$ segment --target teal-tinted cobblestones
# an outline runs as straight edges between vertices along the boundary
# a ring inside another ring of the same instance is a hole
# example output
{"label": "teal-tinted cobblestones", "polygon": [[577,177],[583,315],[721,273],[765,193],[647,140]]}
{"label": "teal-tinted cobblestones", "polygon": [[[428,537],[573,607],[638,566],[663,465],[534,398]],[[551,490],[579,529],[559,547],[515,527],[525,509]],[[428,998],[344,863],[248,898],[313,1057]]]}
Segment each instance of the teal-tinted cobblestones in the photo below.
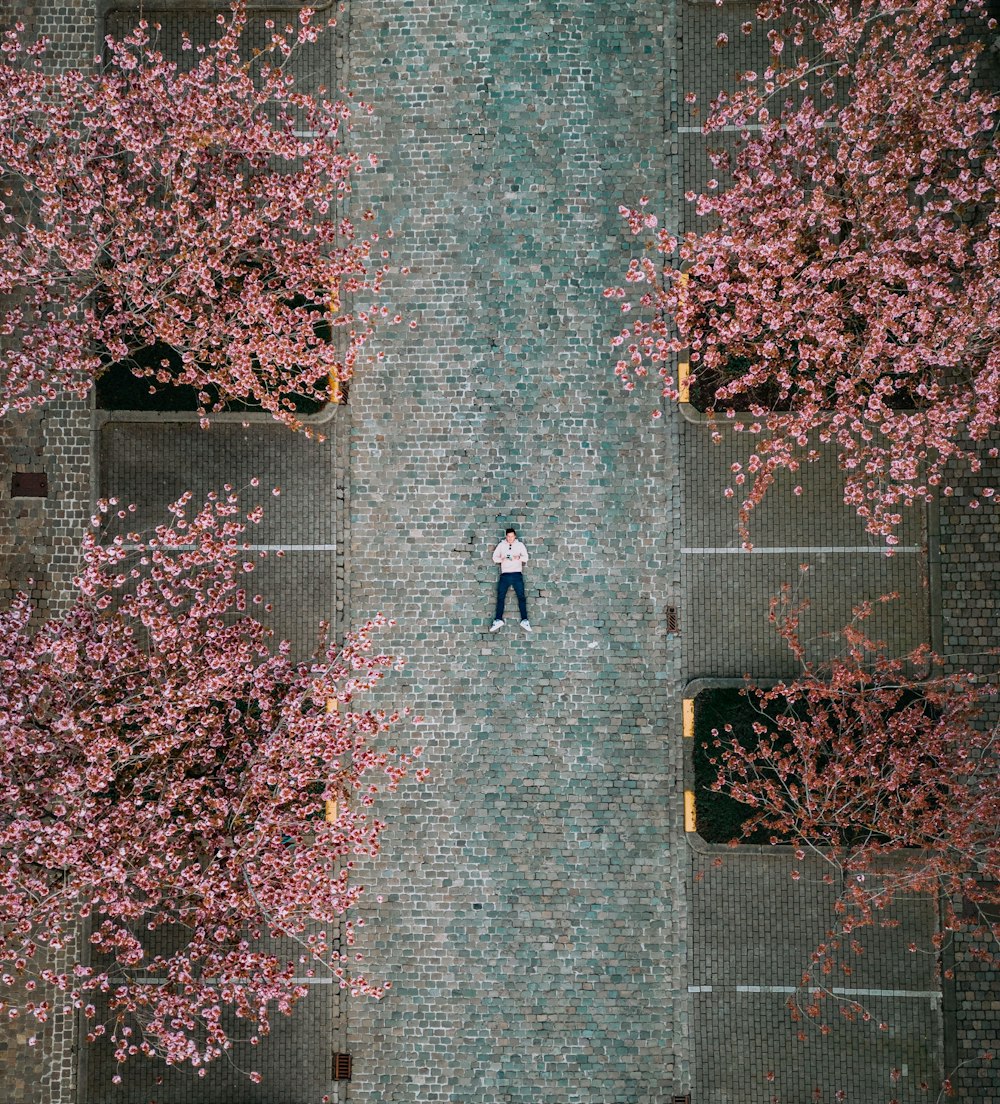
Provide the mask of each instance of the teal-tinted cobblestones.
{"label": "teal-tinted cobblestones", "polygon": [[[650,401],[623,395],[611,376],[610,338],[621,318],[600,292],[618,281],[634,248],[616,209],[647,193],[651,210],[689,215],[680,193],[698,183],[701,136],[679,132],[678,90],[723,88],[753,57],[749,41],[733,56],[713,47],[720,19],[742,20],[744,8],[686,2],[350,0],[320,51],[328,85],[347,84],[377,109],[351,136],[381,156],[351,199],[392,228],[390,298],[419,328],[394,331],[384,364],[366,367],[316,454],[271,428],[218,424],[204,440],[166,421],[94,426],[99,488],[134,496],[149,518],[180,483],[259,474],[286,485],[267,538],[301,548],[258,574],[292,636],[326,616],[342,625],[381,609],[399,622],[382,642],[411,658],[406,672],[383,685],[384,700],[423,712],[430,781],[389,798],[384,856],[362,875],[370,890],[360,945],[375,976],[394,982],[384,1002],[343,999],[316,985],[297,1015],[239,1063],[266,1072],[259,1088],[222,1065],[205,1078],[145,1066],[113,1088],[109,1050],[91,1050],[73,1091],[72,1038],[41,1037],[39,1048],[13,1048],[17,1027],[1,1038],[0,1098],[43,1104],[316,1104],[325,1092],[337,1104],[662,1104],[691,1089],[693,1104],[809,1099],[816,1084],[867,1104],[889,1098],[888,1069],[906,1063],[899,1099],[914,1100],[941,1053],[942,1011],[930,956],[910,957],[893,931],[868,937],[856,985],[917,995],[871,998],[887,1034],[840,1024],[832,1037],[799,1044],[776,987],[792,985],[829,923],[829,890],[814,878],[792,882],[788,856],[720,855],[690,848],[683,827],[679,688],[695,675],[786,674],[788,656],[764,620],[768,597],[787,580],[813,600],[809,633],[821,652],[854,600],[898,589],[902,598],[879,611],[878,632],[901,648],[936,636],[989,677],[996,636],[996,516],[948,508],[929,520],[912,515],[905,556],[816,551],[865,543],[856,519],[837,502],[836,474],[828,463],[805,472],[802,500],[779,487],[756,517],[755,543],[795,551],[749,557],[728,555],[736,530],[720,484],[738,441],[714,445],[706,431],[674,415],[650,423]],[[499,636],[489,636],[495,575],[489,554],[507,524],[516,525],[532,556],[526,577],[533,636],[510,620]],[[949,1029],[963,1058],[995,1038],[994,981],[965,964]],[[43,552],[22,566],[52,585],[48,508],[33,507],[0,531],[4,544]],[[12,422],[2,439],[7,467],[34,462],[39,430]],[[991,1067],[970,1062],[961,1081],[964,1100],[992,1104]],[[925,901],[902,909],[906,934],[927,940],[935,920]],[[353,1081],[332,1082],[328,1059],[334,1049],[354,1055]],[[86,473],[67,430],[63,463]],[[668,606],[679,614],[680,635],[666,635]]]}
{"label": "teal-tinted cobblestones", "polygon": [[[423,798],[404,792],[390,843],[372,878],[387,898],[366,930],[366,951],[394,977],[392,995],[378,1006],[352,1004],[349,1017],[358,1100],[660,1102],[685,1085],[674,1026],[683,1009],[676,862],[668,844],[678,825],[676,745],[669,736],[669,691],[676,680],[663,633],[666,567],[674,543],[666,433],[649,430],[648,409],[623,400],[608,373],[607,337],[618,321],[600,294],[626,257],[617,206],[653,188],[653,202],[664,202],[662,15],[643,4],[541,3],[378,5],[378,44],[352,8],[352,85],[380,105],[370,142],[384,155],[384,172],[369,182],[373,204],[399,232],[394,252],[413,271],[398,292],[420,324],[411,342],[353,388],[351,604],[357,618],[382,607],[400,621],[395,637],[412,660],[407,682],[430,721],[431,782]],[[507,523],[516,525],[532,556],[526,577],[533,636],[525,637],[512,619],[497,637],[488,636],[495,574],[489,555]],[[381,81],[386,57],[402,85]]]}

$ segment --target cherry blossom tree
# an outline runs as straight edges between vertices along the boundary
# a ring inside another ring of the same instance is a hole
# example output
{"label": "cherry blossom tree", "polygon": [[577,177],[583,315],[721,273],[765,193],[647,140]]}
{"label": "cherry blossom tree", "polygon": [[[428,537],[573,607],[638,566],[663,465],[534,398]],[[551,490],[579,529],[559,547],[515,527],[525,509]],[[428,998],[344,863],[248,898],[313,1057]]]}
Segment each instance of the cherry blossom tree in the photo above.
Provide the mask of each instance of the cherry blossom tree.
{"label": "cherry blossom tree", "polygon": [[811,5],[774,0],[759,7],[771,50],[762,71],[743,72],[738,86],[713,100],[703,128],[708,135],[727,129],[740,133],[736,155],[714,154],[718,177],[702,195],[689,194],[707,228],[677,240],[643,204],[622,211],[634,232],[648,239],[648,253],[632,261],[623,287],[607,289],[635,319],[613,340],[620,353],[616,371],[631,390],[637,377],[659,374],[665,397],[679,397],[672,366],[678,352],[690,349],[691,382],[709,385],[720,418],[746,409],[755,443],[748,463],[735,475],[742,499],[743,540],[749,541],[748,518],[781,468],[793,471],[833,446],[844,474],[844,497],[865,521],[868,530],[892,544],[905,507],[951,493],[954,470],[972,471],[972,508],[995,493],[974,480],[1000,415],[1000,214],[997,207],[1000,161],[994,147],[1000,100],[985,80],[981,53],[996,27],[979,0],[970,0],[960,15],[949,0],[863,0],[855,4]]}
{"label": "cherry blossom tree", "polygon": [[[242,1021],[253,1042],[267,1032],[273,1011],[288,1013],[307,990],[302,980],[322,974],[354,992],[380,997],[388,986],[370,978],[350,948],[359,919],[351,919],[364,887],[356,883],[355,862],[377,854],[385,822],[376,815],[377,798],[411,772],[420,750],[394,747],[388,734],[410,710],[391,712],[364,704],[381,677],[402,662],[375,649],[373,636],[385,622],[379,617],[338,645],[323,644],[310,662],[297,662],[252,613],[261,601],[245,585],[253,564],[242,547],[245,527],[261,518],[260,506],[243,515],[230,489],[192,512],[186,495],[171,507],[172,519],[149,536],[88,534],[74,604],[66,615],[40,623],[23,595],[0,618],[0,713],[5,737],[0,755],[0,977],[8,987],[2,1014],[42,1020],[82,1009],[89,1040],[110,1036],[119,1062],[138,1053],[201,1066],[231,1050],[230,1023]],[[53,965],[83,930],[89,934],[90,958],[63,969]],[[105,502],[94,519],[96,527],[129,513]]]}
{"label": "cherry blossom tree", "polygon": [[[0,412],[27,410],[64,390],[83,397],[108,364],[121,361],[152,384],[182,383],[197,388],[202,415],[232,399],[252,401],[295,428],[295,395],[323,399],[351,375],[369,348],[377,323],[398,320],[382,301],[388,254],[378,232],[365,232],[346,216],[345,205],[363,161],[345,147],[354,109],[349,96],[337,101],[298,90],[288,62],[322,33],[308,10],[298,13],[296,26],[276,28],[268,21],[269,44],[246,57],[240,43],[248,18],[242,0],[220,22],[218,39],[204,46],[185,38],[179,48],[180,65],[158,48],[158,28],[143,21],[119,42],[108,39],[106,60],[89,72],[48,72],[44,41],[25,45],[22,26],[5,32],[0,77],[0,293],[5,308],[0,315]],[[150,364],[149,349],[170,353]]]}
{"label": "cherry blossom tree", "polygon": [[974,935],[979,954],[1000,964],[1000,922],[990,918],[1000,901],[1000,731],[984,708],[996,699],[998,689],[965,672],[942,673],[924,646],[901,659],[890,658],[883,643],[870,640],[862,630],[872,604],[857,608],[855,621],[843,631],[845,654],[824,666],[805,662],[797,626],[803,607],[784,598],[772,605],[772,618],[802,664],[802,674],[765,691],[748,685],[745,692],[761,713],[750,739],[741,739],[730,726],[714,731],[710,747],[719,772],[713,788],[749,806],[752,812],[741,829],[746,836],[762,828],[776,842],[794,844],[798,860],[814,853],[829,867],[828,881],[839,886],[838,927],[816,955],[803,983],[810,985],[834,971],[839,954],[855,943],[857,930],[881,920],[894,898],[928,893],[943,902],[942,931],[964,929]]}

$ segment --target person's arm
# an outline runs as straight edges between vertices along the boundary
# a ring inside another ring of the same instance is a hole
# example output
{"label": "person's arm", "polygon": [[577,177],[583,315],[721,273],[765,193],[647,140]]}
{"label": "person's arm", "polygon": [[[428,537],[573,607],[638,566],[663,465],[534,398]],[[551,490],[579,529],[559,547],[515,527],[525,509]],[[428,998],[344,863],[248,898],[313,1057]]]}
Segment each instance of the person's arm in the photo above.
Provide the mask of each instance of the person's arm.
{"label": "person's arm", "polygon": [[521,543],[520,547],[519,558],[522,564],[522,565],[528,562],[529,556],[526,547]]}
{"label": "person's arm", "polygon": [[501,552],[504,542],[500,542],[494,550],[492,558],[494,563],[500,564],[502,559]]}

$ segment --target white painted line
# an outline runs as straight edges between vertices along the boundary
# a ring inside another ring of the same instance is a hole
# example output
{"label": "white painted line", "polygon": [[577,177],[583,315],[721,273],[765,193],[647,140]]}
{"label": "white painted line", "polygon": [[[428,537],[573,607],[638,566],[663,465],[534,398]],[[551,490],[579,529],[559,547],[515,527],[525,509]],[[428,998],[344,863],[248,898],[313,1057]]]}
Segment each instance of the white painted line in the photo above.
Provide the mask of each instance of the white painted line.
{"label": "white painted line", "polygon": [[[876,997],[910,999],[919,999],[935,1001],[940,1000],[941,992],[933,990],[925,991],[909,990],[846,988],[833,987],[829,991],[837,996],[850,997]],[[738,985],[732,986],[692,985],[688,986],[688,993],[705,993],[734,991],[740,993],[768,993],[790,995],[800,991],[808,992],[819,991],[818,987],[812,986],[799,987],[771,985]]]}
{"label": "white painted line", "polygon": [[868,989],[861,988],[857,989],[833,987],[834,995],[843,996],[903,997],[934,1000],[940,998],[941,992],[932,990],[927,991]]}
{"label": "white painted line", "polygon": [[262,544],[246,545],[244,550],[253,551],[336,551],[338,545],[334,544],[306,544],[296,545],[280,544],[274,545]]}
{"label": "white painted line", "polygon": [[853,554],[862,553],[886,555],[890,553],[917,553],[922,551],[921,546],[869,546],[781,546],[763,547],[755,546],[748,550],[738,546],[712,547],[685,547],[681,549],[682,554],[693,555],[787,554]]}

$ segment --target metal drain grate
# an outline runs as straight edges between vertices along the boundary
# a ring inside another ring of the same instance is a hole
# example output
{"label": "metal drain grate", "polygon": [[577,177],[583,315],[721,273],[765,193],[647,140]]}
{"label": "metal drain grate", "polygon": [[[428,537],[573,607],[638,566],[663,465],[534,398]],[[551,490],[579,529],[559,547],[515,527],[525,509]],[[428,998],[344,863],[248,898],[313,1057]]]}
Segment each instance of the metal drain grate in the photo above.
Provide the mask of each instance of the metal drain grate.
{"label": "metal drain grate", "polygon": [[48,491],[47,475],[43,472],[23,472],[13,474],[11,481],[11,497],[47,497]]}
{"label": "metal drain grate", "polygon": [[334,1053],[332,1056],[332,1076],[333,1080],[346,1081],[350,1081],[352,1073],[352,1056],[348,1053]]}

